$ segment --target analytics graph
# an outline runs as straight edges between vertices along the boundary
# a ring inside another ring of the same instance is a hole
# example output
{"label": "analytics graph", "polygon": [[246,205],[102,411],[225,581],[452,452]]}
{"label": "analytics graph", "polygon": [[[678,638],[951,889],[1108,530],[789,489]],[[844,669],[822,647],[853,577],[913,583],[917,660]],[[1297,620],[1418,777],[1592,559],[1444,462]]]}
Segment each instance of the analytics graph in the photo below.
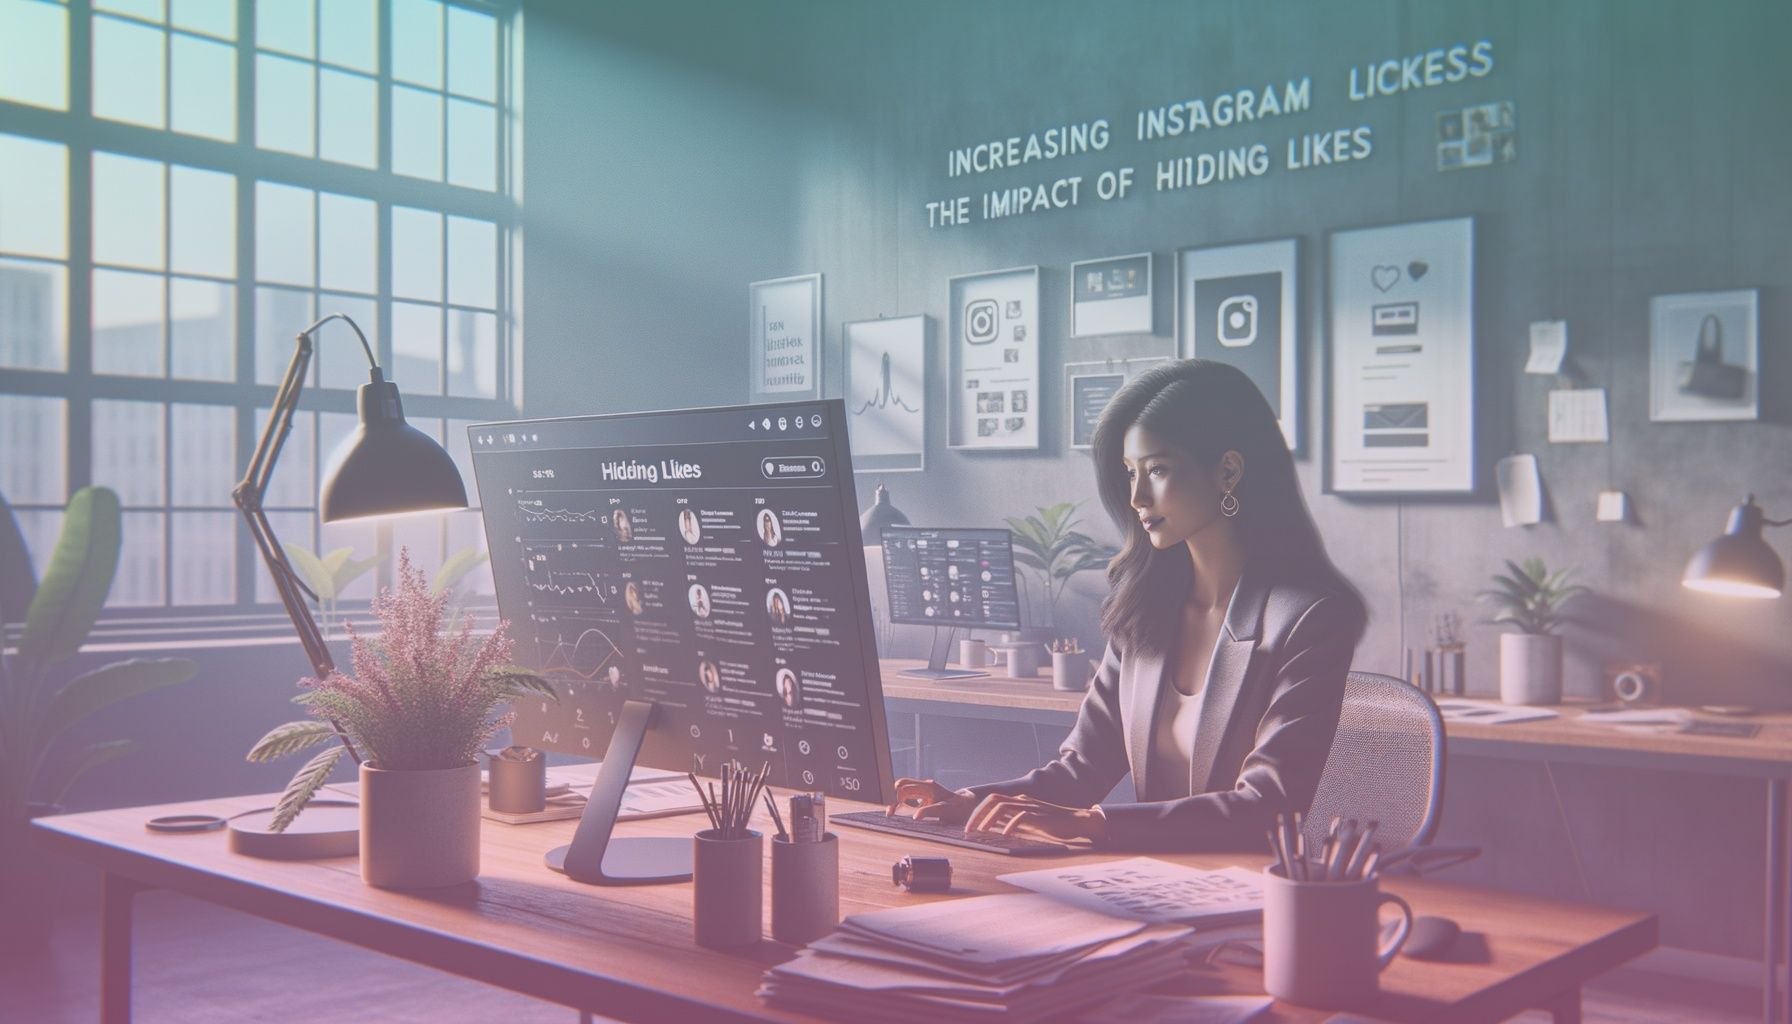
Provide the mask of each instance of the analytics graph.
{"label": "analytics graph", "polygon": [[516,503],[520,521],[527,523],[559,523],[568,524],[596,522],[604,518],[603,512],[593,509],[556,507],[568,503],[551,501],[540,498],[519,498]]}
{"label": "analytics graph", "polygon": [[606,678],[622,652],[608,630],[609,626],[586,615],[558,612],[536,612],[531,614],[537,650],[535,663],[543,675],[550,677],[570,677],[588,681]]}
{"label": "analytics graph", "polygon": [[617,585],[606,581],[600,560],[606,553],[602,546],[586,542],[560,541],[536,541],[522,544],[526,583],[533,594],[565,600],[580,604],[609,604],[617,594]]}

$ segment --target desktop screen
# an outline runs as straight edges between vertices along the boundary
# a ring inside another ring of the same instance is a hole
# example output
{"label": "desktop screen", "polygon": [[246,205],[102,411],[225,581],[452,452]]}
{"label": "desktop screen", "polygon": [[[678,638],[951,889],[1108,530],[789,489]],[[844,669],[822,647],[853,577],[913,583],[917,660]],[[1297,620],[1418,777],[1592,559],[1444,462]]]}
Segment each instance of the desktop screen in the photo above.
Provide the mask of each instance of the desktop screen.
{"label": "desktop screen", "polygon": [[891,798],[888,744],[842,403],[833,401],[481,424],[469,428],[474,469],[484,513],[499,608],[516,641],[513,659],[546,675],[561,693],[560,702],[520,701],[512,731],[515,742],[601,759],[624,699],[648,700],[657,706],[637,763],[713,776],[723,760],[771,764],[771,784],[878,801]]}
{"label": "desktop screen", "polygon": [[1010,532],[1004,529],[884,527],[882,541],[891,622],[959,628],[1020,628],[1020,608]]}

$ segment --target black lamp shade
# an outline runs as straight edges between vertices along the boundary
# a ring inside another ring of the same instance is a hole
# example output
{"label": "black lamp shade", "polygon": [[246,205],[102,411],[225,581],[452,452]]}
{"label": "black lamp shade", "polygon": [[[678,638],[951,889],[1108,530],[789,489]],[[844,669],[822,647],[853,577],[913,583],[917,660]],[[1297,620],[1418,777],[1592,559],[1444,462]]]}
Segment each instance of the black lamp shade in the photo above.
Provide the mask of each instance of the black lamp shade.
{"label": "black lamp shade", "polygon": [[865,546],[874,546],[881,545],[883,527],[894,525],[909,525],[909,518],[892,504],[887,489],[880,483],[875,491],[873,504],[863,512],[860,520],[862,539]]}
{"label": "black lamp shade", "polygon": [[1762,536],[1764,516],[1751,497],[1733,509],[1726,533],[1701,547],[1688,562],[1683,578],[1683,585],[1691,589],[1724,595],[1761,598],[1779,597],[1785,588],[1784,566],[1777,554]]}
{"label": "black lamp shade", "polygon": [[395,385],[380,379],[361,387],[359,397],[361,423],[332,456],[321,487],[319,510],[324,522],[463,508],[467,506],[466,492],[457,466],[438,442],[405,422]]}

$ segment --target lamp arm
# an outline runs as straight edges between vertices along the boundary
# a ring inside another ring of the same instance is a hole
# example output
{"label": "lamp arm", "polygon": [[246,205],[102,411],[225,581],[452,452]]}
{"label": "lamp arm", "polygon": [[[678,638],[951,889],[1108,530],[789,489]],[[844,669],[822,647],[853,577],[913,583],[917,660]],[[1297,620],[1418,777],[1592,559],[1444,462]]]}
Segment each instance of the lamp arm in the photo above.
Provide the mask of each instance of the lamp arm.
{"label": "lamp arm", "polygon": [[1792,525],[1792,519],[1782,520],[1776,521],[1763,518],[1763,525],[1777,527]]}

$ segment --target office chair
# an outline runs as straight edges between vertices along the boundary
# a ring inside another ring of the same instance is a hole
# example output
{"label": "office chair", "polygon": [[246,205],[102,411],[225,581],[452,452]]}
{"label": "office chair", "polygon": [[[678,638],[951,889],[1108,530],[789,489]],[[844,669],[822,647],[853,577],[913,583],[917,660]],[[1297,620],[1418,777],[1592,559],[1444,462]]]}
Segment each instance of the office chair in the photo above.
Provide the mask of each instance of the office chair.
{"label": "office chair", "polygon": [[1445,765],[1445,736],[1441,716],[1431,698],[1414,686],[1391,676],[1353,671],[1347,674],[1345,695],[1335,738],[1303,827],[1309,850],[1320,849],[1333,816],[1380,822],[1375,841],[1385,850],[1429,843],[1437,832],[1441,810]]}

